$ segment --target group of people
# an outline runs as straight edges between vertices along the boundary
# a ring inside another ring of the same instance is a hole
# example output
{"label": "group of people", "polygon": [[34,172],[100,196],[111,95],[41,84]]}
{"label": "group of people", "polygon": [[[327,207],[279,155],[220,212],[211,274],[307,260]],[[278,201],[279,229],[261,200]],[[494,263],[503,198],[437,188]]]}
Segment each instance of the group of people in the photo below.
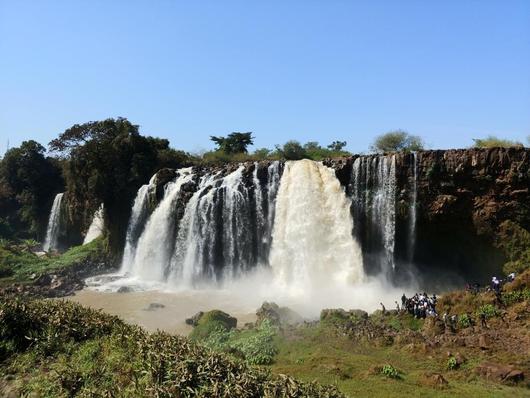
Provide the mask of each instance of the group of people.
{"label": "group of people", "polygon": [[[502,288],[505,283],[511,282],[516,278],[516,273],[512,272],[507,276],[505,280],[497,278],[496,276],[493,276],[489,285],[485,287],[485,291],[494,291],[498,296],[502,292]],[[479,293],[481,289],[480,283],[474,282],[476,283],[466,285],[466,290],[471,292],[475,294]]]}
{"label": "group of people", "polygon": [[421,318],[424,319],[428,316],[432,316],[434,317],[438,316],[436,309],[437,299],[436,294],[429,296],[425,293],[416,293],[413,297],[407,298],[405,294],[402,295],[401,300],[401,309],[396,301],[398,311],[405,311],[417,318]]}

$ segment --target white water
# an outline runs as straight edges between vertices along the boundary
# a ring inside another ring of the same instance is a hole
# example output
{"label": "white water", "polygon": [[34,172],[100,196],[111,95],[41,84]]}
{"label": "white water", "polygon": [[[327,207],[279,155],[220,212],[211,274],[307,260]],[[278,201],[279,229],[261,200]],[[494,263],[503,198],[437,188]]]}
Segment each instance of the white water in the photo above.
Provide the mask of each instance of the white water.
{"label": "white water", "polygon": [[104,227],[104,208],[102,203],[94,214],[93,218],[86,235],[84,239],[83,244],[87,244],[91,242],[95,239],[102,235]]}
{"label": "white water", "polygon": [[192,177],[191,168],[179,169],[176,181],[168,183],[165,188],[165,194],[163,199],[149,219],[139,239],[132,263],[131,270],[132,275],[140,279],[151,281],[164,281],[168,269],[171,249],[174,239],[174,233],[175,221],[173,215],[175,204],[179,199],[180,189],[184,183],[191,181]]}
{"label": "white water", "polygon": [[134,260],[136,249],[136,245],[139,235],[142,231],[148,210],[148,202],[156,190],[156,178],[157,174],[153,175],[148,184],[143,185],[138,191],[131,210],[131,214],[128,225],[126,238],[126,242],[122,261],[121,272],[125,274],[130,273]]}
{"label": "white water", "polygon": [[355,216],[364,221],[362,227],[357,230],[357,235],[365,235],[367,242],[367,251],[378,252],[381,270],[386,273],[392,272],[395,267],[394,256],[395,248],[396,220],[396,159],[394,155],[390,156],[377,156],[359,157],[354,161],[352,173],[352,198]]}
{"label": "white water", "polygon": [[411,199],[409,213],[409,226],[408,249],[408,254],[409,262],[413,262],[414,258],[414,254],[416,239],[416,230],[417,208],[417,181],[418,177],[417,152],[412,152],[413,160],[413,177],[411,193]]}
{"label": "white water", "polygon": [[50,214],[47,227],[47,231],[45,239],[43,246],[43,250],[47,252],[50,251],[57,250],[58,246],[58,238],[60,231],[60,220],[61,206],[62,200],[64,193],[60,193],[55,196]]}
{"label": "white water", "polygon": [[282,176],[276,204],[276,216],[273,234],[273,241],[270,260],[275,282],[285,291],[293,295],[312,295],[313,291],[332,286],[336,287],[347,286],[363,280],[364,275],[361,249],[352,235],[353,221],[350,212],[350,203],[333,171],[319,163],[307,160],[287,163]]}

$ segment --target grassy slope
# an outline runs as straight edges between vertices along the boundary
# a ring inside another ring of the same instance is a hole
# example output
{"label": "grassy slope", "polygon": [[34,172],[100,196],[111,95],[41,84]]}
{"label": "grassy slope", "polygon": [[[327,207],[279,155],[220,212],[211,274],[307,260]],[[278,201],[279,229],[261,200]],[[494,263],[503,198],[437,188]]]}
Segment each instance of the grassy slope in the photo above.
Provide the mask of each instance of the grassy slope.
{"label": "grassy slope", "polygon": [[[345,337],[338,337],[325,327],[314,327],[299,330],[289,337],[280,339],[278,345],[279,353],[272,368],[273,372],[289,374],[301,380],[314,380],[326,384],[335,384],[340,391],[350,396],[391,397],[451,397],[458,396],[481,397],[527,397],[529,393],[527,389],[507,386],[491,383],[471,375],[469,371],[477,362],[477,358],[468,362],[462,369],[451,371],[446,370],[447,358],[441,358],[426,354],[409,352],[405,349],[393,346],[387,347],[378,347],[366,344],[358,344]],[[450,384],[445,388],[441,389],[425,385],[422,381],[425,372],[441,373]],[[401,372],[402,378],[397,380],[387,378],[370,370],[390,363]]]}
{"label": "grassy slope", "polygon": [[38,256],[22,246],[5,242],[0,244],[0,267],[2,268],[4,277],[0,279],[0,285],[16,282],[27,282],[32,274],[38,275],[66,268],[74,264],[101,253],[103,250],[104,243],[102,239],[96,239],[88,244],[80,246],[73,247],[61,255],[55,256]]}

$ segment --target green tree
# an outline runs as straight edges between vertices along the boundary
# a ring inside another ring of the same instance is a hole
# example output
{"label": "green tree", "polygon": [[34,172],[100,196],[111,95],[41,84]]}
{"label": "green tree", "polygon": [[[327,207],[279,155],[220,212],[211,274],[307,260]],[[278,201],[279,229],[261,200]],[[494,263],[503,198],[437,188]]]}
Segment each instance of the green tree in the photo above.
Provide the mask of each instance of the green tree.
{"label": "green tree", "polygon": [[63,182],[59,162],[55,159],[45,156],[45,148],[35,140],[25,141],[18,147],[8,150],[0,163],[0,217],[4,226],[1,230],[13,232],[16,237],[25,238],[42,239],[46,228],[49,213],[55,194],[63,190]]}
{"label": "green tree", "polygon": [[422,139],[418,136],[412,135],[402,130],[397,130],[388,132],[377,137],[371,147],[371,150],[381,153],[387,152],[410,151],[416,151],[424,149],[424,144]]}
{"label": "green tree", "polygon": [[487,148],[502,147],[506,148],[513,147],[523,147],[523,144],[519,142],[506,139],[502,139],[492,135],[490,135],[485,138],[481,139],[473,139],[474,143],[474,147],[479,148]]}
{"label": "green tree", "polygon": [[168,140],[144,136],[140,135],[138,126],[131,123],[125,118],[117,118],[74,125],[50,143],[50,148],[66,157],[65,174],[69,206],[73,209],[72,214],[78,214],[80,218],[72,222],[86,228],[94,211],[100,203],[104,204],[106,224],[109,228],[108,232],[110,247],[116,251],[120,250],[125,238],[126,228],[132,202],[139,187],[147,181],[155,172],[164,167],[176,168],[189,165],[192,160],[188,154],[170,149]]}
{"label": "green tree", "polygon": [[306,157],[306,152],[303,146],[299,142],[294,140],[287,141],[282,147],[277,146],[277,151],[287,160],[297,160],[302,159]]}
{"label": "green tree", "polygon": [[345,141],[334,141],[329,145],[327,147],[328,149],[334,152],[341,152],[347,144],[347,142]]}
{"label": "green tree", "polygon": [[252,132],[241,133],[239,132],[233,132],[226,137],[210,136],[211,141],[215,142],[218,148],[217,149],[224,152],[227,154],[248,153],[247,147],[253,144]]}

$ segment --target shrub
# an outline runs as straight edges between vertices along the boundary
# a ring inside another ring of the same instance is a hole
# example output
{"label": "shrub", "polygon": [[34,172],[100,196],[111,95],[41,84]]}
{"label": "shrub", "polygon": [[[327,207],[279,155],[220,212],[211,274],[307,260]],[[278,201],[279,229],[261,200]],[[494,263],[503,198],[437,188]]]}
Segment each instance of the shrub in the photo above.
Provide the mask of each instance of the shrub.
{"label": "shrub", "polygon": [[400,379],[401,377],[398,370],[396,368],[389,364],[387,364],[383,366],[381,370],[381,374],[386,377],[396,379]]}
{"label": "shrub", "polygon": [[498,308],[491,304],[485,304],[480,307],[477,312],[477,315],[485,315],[487,319],[488,318],[496,317],[496,316],[500,315],[500,312]]}
{"label": "shrub", "polygon": [[410,151],[416,151],[424,149],[424,144],[422,139],[418,136],[411,135],[405,131],[401,130],[395,130],[381,135],[377,137],[371,147],[372,151],[382,153],[387,152]]}
{"label": "shrub", "polygon": [[448,359],[447,364],[447,369],[450,370],[456,370],[458,367],[458,363],[455,357],[452,356]]}
{"label": "shrub", "polygon": [[485,138],[481,139],[473,139],[474,143],[474,147],[479,148],[484,148],[505,147],[505,148],[512,147],[523,147],[523,144],[519,142],[506,139],[502,139],[492,135],[490,135]]}
{"label": "shrub", "polygon": [[472,318],[467,314],[464,314],[459,317],[458,323],[461,328],[467,328],[472,326],[473,322]]}
{"label": "shrub", "polygon": [[502,300],[505,305],[511,305],[515,303],[527,300],[530,300],[530,289],[528,288],[524,288],[526,289],[512,291],[512,292],[503,293],[502,296]]}

